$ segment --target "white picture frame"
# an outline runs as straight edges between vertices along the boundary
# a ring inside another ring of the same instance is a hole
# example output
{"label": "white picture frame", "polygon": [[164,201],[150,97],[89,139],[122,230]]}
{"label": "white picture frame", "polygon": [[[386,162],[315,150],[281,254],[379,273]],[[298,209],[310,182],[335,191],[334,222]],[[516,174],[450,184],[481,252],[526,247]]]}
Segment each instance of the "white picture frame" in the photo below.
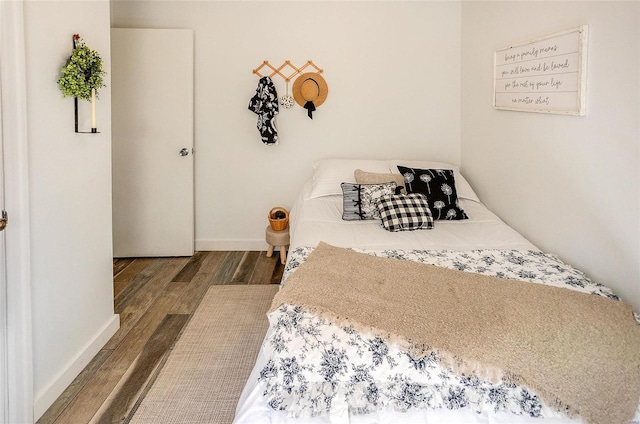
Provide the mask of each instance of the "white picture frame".
{"label": "white picture frame", "polygon": [[586,88],[588,25],[583,25],[578,27],[533,39],[496,50],[494,54],[494,81],[493,104],[495,109],[514,111],[545,113],[582,116],[586,115]]}

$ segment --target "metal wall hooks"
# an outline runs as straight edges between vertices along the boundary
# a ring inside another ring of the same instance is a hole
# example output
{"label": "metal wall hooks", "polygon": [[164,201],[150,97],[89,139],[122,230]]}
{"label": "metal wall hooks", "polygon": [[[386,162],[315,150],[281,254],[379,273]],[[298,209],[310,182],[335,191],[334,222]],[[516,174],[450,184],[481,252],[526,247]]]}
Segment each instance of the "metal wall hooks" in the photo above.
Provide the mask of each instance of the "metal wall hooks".
{"label": "metal wall hooks", "polygon": [[[272,71],[268,76],[271,78],[277,75],[283,78],[286,83],[291,82],[292,78],[301,73],[306,69],[310,67],[314,68],[316,72],[321,73],[324,71],[317,66],[310,60],[300,67],[297,67],[288,60],[284,62],[277,68],[270,64],[266,59],[260,66],[255,69],[253,69],[253,73],[261,77],[267,75],[260,72],[265,67]],[[287,74],[287,68],[291,68],[291,72]]]}

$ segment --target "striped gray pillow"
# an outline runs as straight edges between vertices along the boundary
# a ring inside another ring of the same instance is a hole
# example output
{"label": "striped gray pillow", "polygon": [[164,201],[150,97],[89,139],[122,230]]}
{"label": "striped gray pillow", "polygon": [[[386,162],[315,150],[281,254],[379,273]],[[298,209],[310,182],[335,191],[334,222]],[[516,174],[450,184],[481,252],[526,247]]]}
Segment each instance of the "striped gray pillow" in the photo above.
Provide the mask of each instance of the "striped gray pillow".
{"label": "striped gray pillow", "polygon": [[389,182],[381,184],[361,184],[347,183],[343,182],[341,186],[343,193],[343,212],[342,219],[347,221],[360,220],[372,220],[380,218],[377,206],[377,202],[379,198],[385,195],[390,195],[395,193],[396,187],[396,182]]}

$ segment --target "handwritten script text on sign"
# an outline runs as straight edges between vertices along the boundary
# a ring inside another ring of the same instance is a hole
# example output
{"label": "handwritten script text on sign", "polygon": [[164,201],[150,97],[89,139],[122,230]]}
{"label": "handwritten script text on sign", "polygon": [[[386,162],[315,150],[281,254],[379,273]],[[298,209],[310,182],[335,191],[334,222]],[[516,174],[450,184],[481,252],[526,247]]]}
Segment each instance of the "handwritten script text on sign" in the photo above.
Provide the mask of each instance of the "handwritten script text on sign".
{"label": "handwritten script text on sign", "polygon": [[501,50],[496,52],[495,63],[495,107],[512,108],[518,109],[574,111],[578,109],[581,59],[579,48],[579,31],[574,31],[563,35],[520,46]]}

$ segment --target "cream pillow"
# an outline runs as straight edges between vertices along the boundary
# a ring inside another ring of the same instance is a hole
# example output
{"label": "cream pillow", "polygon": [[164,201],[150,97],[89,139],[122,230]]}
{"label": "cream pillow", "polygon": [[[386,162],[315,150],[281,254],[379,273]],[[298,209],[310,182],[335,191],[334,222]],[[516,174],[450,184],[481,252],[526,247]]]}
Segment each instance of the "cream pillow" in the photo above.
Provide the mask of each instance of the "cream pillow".
{"label": "cream pillow", "polygon": [[[395,182],[398,187],[403,187],[405,183],[402,175],[398,174],[388,173],[379,173],[367,172],[357,168],[354,172],[355,181],[359,184],[381,184],[389,182]],[[407,193],[403,188],[401,193]]]}

